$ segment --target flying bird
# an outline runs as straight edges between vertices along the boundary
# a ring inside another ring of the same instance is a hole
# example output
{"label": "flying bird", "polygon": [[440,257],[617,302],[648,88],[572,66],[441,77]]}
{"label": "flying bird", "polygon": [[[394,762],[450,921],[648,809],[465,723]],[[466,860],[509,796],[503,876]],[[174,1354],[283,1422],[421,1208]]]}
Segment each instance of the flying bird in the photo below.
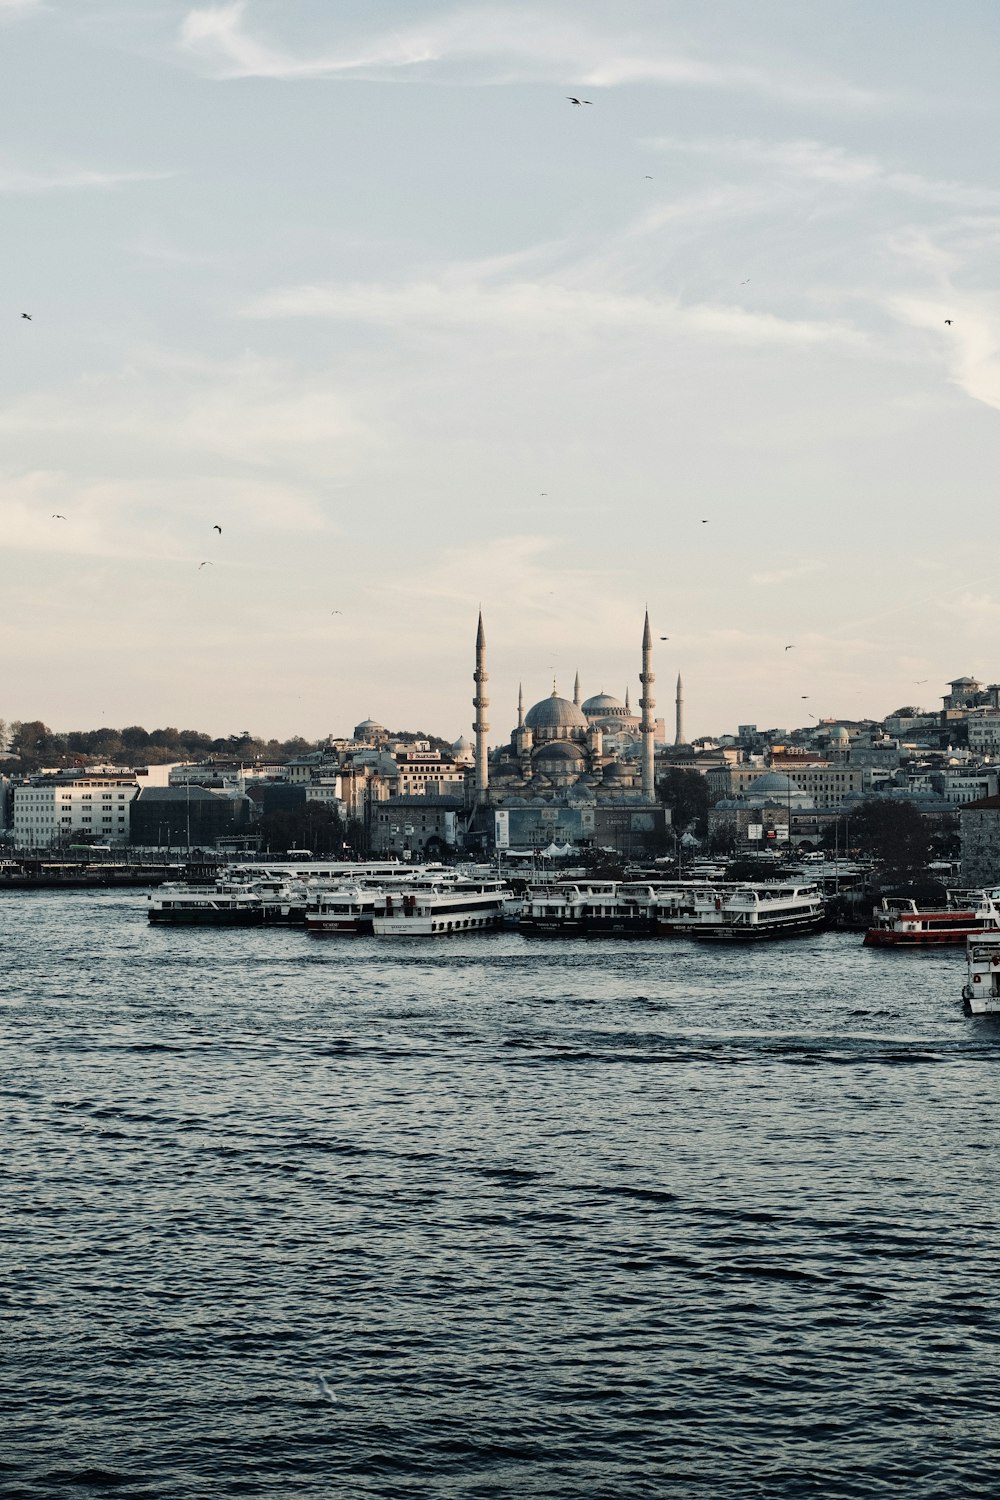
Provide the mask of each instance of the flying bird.
{"label": "flying bird", "polygon": [[339,615],[343,613],[343,611],[338,609],[336,609],[331,611],[331,614],[337,614]]}
{"label": "flying bird", "polygon": [[565,96],[573,105],[577,106],[588,105],[592,103],[592,101],[571,96]]}
{"label": "flying bird", "polygon": [[952,319],[948,318],[944,320],[944,323],[949,326],[952,324]]}
{"label": "flying bird", "polygon": [[920,685],[927,682],[929,679],[922,679],[916,680],[914,685]]}
{"label": "flying bird", "polygon": [[746,278],[745,280],[741,281],[740,285],[745,285],[750,284],[750,278]]}
{"label": "flying bird", "polygon": [[339,1398],[329,1385],[325,1377],[321,1373],[315,1376],[316,1383],[323,1397],[328,1401],[334,1404],[339,1403]]}
{"label": "flying bird", "polygon": [[213,563],[210,561],[204,561],[199,564],[199,570],[206,566],[213,566]]}
{"label": "flying bird", "polygon": [[804,701],[808,700],[808,699],[810,695],[801,695],[802,700]]}
{"label": "flying bird", "polygon": [[645,174],[644,180],[653,180],[653,177],[649,174]]}
{"label": "flying bird", "polygon": [[669,640],[669,637],[667,637],[663,636],[659,638],[661,641],[665,641]]}
{"label": "flying bird", "polygon": [[22,313],[21,316],[22,319],[32,321],[32,315],[26,313]]}
{"label": "flying bird", "polygon": [[794,649],[794,642],[793,644],[789,644],[784,647],[785,651],[789,650],[790,649]]}
{"label": "flying bird", "polygon": [[707,519],[702,519],[700,524],[709,524],[709,520]]}
{"label": "flying bird", "polygon": [[66,519],[66,517],[59,513],[53,513],[52,518],[59,519]]}
{"label": "flying bird", "polygon": [[222,530],[221,525],[215,524],[212,529],[216,530],[221,536]]}

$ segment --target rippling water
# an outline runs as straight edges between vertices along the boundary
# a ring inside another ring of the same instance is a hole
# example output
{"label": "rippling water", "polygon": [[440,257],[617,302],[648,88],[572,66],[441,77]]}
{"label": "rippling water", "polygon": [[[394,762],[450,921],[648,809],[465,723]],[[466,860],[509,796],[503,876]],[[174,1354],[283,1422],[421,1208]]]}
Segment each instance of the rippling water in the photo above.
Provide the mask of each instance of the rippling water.
{"label": "rippling water", "polygon": [[995,1496],[998,1481],[997,1021],[961,1013],[962,955],[871,953],[842,933],[733,953],[683,942],[530,942],[514,934],[442,941],[315,940],[299,930],[187,931],[148,927],[143,893],[64,893],[0,896],[3,1141],[3,1425],[0,1438],[2,1496],[602,1497]]}

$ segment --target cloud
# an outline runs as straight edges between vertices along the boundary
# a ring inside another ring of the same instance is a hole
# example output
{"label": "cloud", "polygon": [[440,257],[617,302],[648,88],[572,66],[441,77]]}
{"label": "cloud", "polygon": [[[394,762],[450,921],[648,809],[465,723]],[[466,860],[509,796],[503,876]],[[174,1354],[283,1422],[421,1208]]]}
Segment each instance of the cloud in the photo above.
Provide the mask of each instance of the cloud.
{"label": "cloud", "polygon": [[56,191],[83,191],[87,190],[108,191],[132,183],[168,180],[174,173],[138,171],[105,171],[71,167],[49,170],[28,170],[0,161],[0,193],[15,195],[33,195]]}
{"label": "cloud", "polygon": [[721,139],[658,137],[644,142],[652,149],[685,155],[728,159],[741,166],[754,165],[782,176],[843,188],[877,188],[940,204],[972,208],[1000,208],[1000,192],[968,183],[926,178],[916,173],[894,170],[873,157],[856,155],[839,146],[833,146],[811,139],[770,142],[757,139],[725,138]]}
{"label": "cloud", "polygon": [[844,325],[818,321],[791,320],[721,304],[685,304],[673,297],[591,290],[557,282],[521,281],[491,287],[447,274],[439,280],[393,285],[361,282],[341,285],[309,285],[276,290],[258,299],[244,310],[252,318],[310,317],[398,327],[522,330],[576,337],[608,330],[644,332],[671,330],[713,339],[754,344],[864,343],[862,334]]}
{"label": "cloud", "polygon": [[297,375],[280,362],[249,355],[230,361],[200,360],[149,350],[123,371],[86,379],[72,387],[24,395],[0,407],[0,432],[10,441],[22,434],[65,435],[75,441],[114,441],[116,451],[132,453],[134,461],[148,467],[151,453],[169,452],[172,464],[203,461],[206,455],[221,456],[245,466],[258,466],[335,478],[346,463],[373,439],[350,401],[321,378]]}
{"label": "cloud", "polygon": [[543,14],[537,9],[478,4],[424,19],[404,30],[362,36],[335,49],[317,48],[308,54],[294,53],[250,30],[248,0],[228,0],[224,3],[193,8],[182,21],[179,48],[215,78],[315,79],[356,78],[365,80],[482,83],[547,82],[563,87],[567,77],[590,89],[610,88],[629,83],[651,83],[755,93],[819,105],[867,108],[879,101],[874,93],[822,75],[795,77],[788,67],[770,73],[739,63],[708,61],[670,48],[654,35],[588,28],[571,11]]}

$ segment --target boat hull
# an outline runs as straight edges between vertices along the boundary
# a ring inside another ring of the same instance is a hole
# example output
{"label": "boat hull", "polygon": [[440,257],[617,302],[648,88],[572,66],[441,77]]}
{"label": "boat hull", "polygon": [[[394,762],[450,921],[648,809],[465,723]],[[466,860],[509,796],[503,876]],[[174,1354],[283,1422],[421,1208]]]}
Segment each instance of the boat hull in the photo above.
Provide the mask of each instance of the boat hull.
{"label": "boat hull", "polygon": [[822,931],[827,926],[825,912],[817,915],[786,921],[765,922],[754,924],[738,924],[726,922],[707,924],[702,929],[694,928],[686,934],[700,941],[746,943],[770,941],[809,935]]}
{"label": "boat hull", "polygon": [[899,932],[875,928],[866,930],[862,946],[882,948],[901,948],[959,946],[964,945],[968,937],[977,935],[983,931],[996,929],[968,928],[934,932],[927,931]]}
{"label": "boat hull", "polygon": [[158,925],[199,926],[223,926],[240,927],[261,926],[265,922],[262,910],[239,910],[187,909],[189,910],[148,911],[149,922]]}

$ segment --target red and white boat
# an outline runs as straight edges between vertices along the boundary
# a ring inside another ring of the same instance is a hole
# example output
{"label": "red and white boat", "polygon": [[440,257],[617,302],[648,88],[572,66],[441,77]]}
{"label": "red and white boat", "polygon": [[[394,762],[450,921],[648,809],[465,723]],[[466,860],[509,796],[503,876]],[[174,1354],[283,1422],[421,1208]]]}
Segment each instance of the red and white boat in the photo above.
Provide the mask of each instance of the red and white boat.
{"label": "red and white boat", "polygon": [[970,935],[1000,930],[1000,889],[948,890],[946,904],[938,906],[905,898],[885,897],[873,911],[873,924],[865,934],[864,945],[875,947],[920,947],[964,944]]}

